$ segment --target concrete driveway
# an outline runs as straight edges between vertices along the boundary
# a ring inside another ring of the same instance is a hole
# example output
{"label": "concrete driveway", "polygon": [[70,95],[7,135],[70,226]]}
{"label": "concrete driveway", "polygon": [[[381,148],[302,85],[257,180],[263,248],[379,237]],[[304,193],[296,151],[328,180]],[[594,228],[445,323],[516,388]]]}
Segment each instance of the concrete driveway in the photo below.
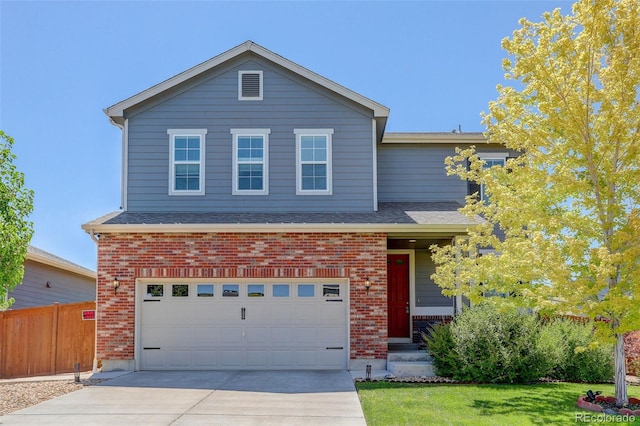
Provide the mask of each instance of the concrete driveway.
{"label": "concrete driveway", "polygon": [[94,386],[85,388],[8,415],[0,417],[1,425],[129,425],[359,425],[366,425],[352,378],[348,371],[171,371],[155,372],[146,371],[129,373]]}

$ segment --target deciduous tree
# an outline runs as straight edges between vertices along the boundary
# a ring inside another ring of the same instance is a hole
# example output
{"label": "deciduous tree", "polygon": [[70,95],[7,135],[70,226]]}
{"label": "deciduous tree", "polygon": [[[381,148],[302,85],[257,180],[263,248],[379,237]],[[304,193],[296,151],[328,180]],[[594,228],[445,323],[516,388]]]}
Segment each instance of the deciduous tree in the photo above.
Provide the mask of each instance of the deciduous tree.
{"label": "deciduous tree", "polygon": [[447,295],[461,294],[476,302],[514,304],[544,312],[554,312],[606,319],[597,330],[600,341],[608,339],[615,342],[616,400],[619,406],[628,403],[625,375],[623,334],[640,328],[640,1],[636,0],[583,0],[573,4],[572,14],[564,15],[558,10],[544,14],[541,22],[520,21],[521,27],[501,43],[508,55],[503,64],[509,84],[498,86],[498,99],[489,103],[489,112],[483,116],[488,142],[501,144],[513,154],[503,166],[487,167],[473,147],[459,151],[446,161],[448,173],[484,185],[484,200],[469,196],[463,213],[487,220],[471,228],[468,236],[449,246],[433,249],[437,268],[433,278]]}
{"label": "deciduous tree", "polygon": [[7,310],[13,302],[13,298],[8,298],[8,293],[17,285],[22,282],[24,270],[24,263],[29,243],[33,233],[33,224],[27,219],[33,208],[33,191],[24,187],[24,174],[18,171],[13,161],[16,157],[12,150],[14,140],[0,130],[0,267],[0,310]]}

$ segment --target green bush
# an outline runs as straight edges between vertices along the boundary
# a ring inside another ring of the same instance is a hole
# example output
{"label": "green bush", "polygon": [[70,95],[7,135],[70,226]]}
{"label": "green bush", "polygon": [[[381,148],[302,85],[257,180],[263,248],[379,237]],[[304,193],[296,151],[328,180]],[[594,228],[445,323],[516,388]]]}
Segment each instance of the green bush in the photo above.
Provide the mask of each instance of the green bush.
{"label": "green bush", "polygon": [[594,326],[591,322],[584,323],[568,319],[556,319],[546,324],[542,329],[540,337],[541,341],[545,342],[549,349],[549,354],[554,366],[548,377],[554,379],[573,382],[587,382],[594,383],[611,381],[614,375],[613,354],[613,347],[609,345],[602,345],[589,349],[590,345],[593,341],[593,332]]}
{"label": "green bush", "polygon": [[588,349],[593,342],[593,324],[561,319],[545,322],[539,320],[537,316],[517,311],[500,311],[488,305],[480,305],[465,310],[449,324],[434,327],[429,334],[422,335],[433,360],[437,375],[451,377],[458,381],[500,383],[531,383],[543,377],[572,382],[609,382],[613,376],[612,346],[599,346],[594,349]]}
{"label": "green bush", "polygon": [[527,383],[535,381],[544,376],[550,371],[551,367],[547,360],[544,347],[539,344],[539,323],[536,316],[514,310],[502,312],[488,305],[483,305],[466,310],[456,318],[452,324],[452,336],[460,363],[454,376],[455,379],[463,381],[501,383]]}
{"label": "green bush", "polygon": [[428,333],[422,333],[422,338],[426,345],[428,351],[432,356],[435,369],[437,375],[448,377],[454,376],[459,365],[459,360],[454,345],[450,324],[440,324],[432,327]]}

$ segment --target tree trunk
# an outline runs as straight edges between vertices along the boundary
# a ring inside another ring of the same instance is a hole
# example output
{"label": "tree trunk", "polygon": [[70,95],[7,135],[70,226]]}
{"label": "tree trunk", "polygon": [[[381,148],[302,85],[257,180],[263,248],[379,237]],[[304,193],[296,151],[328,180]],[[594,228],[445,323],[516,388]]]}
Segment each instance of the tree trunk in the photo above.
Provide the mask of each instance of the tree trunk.
{"label": "tree trunk", "polygon": [[616,406],[621,407],[629,403],[626,382],[626,368],[625,363],[624,340],[624,334],[616,334],[616,341],[614,353],[615,371],[615,390]]}

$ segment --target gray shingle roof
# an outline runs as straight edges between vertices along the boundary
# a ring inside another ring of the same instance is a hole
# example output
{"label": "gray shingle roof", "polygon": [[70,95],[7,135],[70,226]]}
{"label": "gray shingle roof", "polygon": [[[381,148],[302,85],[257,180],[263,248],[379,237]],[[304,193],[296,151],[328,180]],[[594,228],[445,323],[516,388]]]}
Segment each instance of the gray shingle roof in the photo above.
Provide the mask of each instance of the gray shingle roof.
{"label": "gray shingle roof", "polygon": [[432,224],[453,225],[470,225],[476,223],[459,212],[460,204],[456,202],[415,202],[411,203],[379,203],[379,208],[377,212],[306,213],[152,213],[122,212],[114,216],[107,216],[104,221],[98,222],[105,225],[148,224],[405,224],[428,225]]}

